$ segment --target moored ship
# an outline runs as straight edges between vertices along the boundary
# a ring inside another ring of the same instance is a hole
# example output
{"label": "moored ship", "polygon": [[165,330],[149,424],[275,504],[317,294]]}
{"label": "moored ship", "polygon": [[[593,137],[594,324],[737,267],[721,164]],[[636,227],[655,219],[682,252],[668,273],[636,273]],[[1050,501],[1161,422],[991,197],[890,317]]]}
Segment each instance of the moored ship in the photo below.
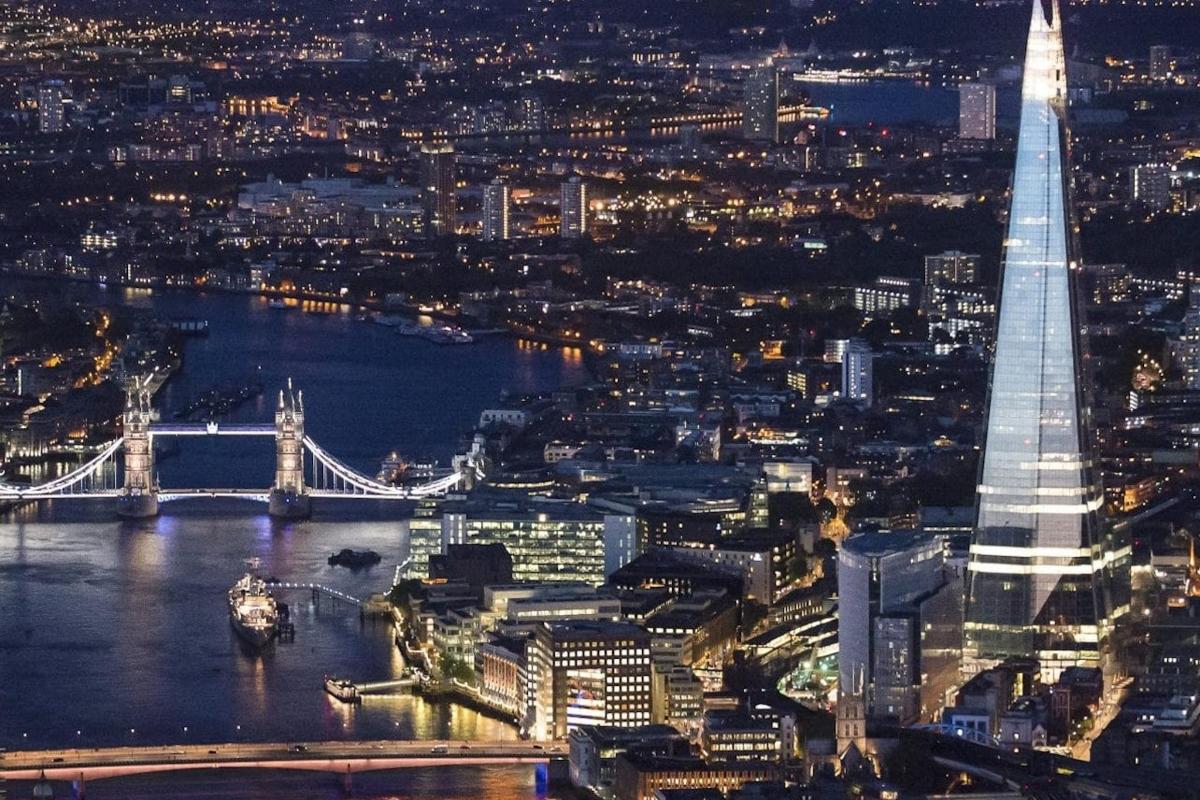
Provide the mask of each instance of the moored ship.
{"label": "moored ship", "polygon": [[279,629],[279,609],[275,599],[268,589],[266,583],[256,575],[253,567],[229,590],[228,597],[230,621],[236,633],[245,641],[255,647],[263,647],[273,639]]}

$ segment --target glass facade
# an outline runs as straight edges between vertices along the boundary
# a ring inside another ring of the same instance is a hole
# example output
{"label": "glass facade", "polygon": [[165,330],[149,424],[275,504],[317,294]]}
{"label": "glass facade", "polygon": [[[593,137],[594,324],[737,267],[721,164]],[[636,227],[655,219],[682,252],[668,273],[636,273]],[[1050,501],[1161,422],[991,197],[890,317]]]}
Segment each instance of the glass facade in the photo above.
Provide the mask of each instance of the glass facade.
{"label": "glass facade", "polygon": [[1102,495],[1092,454],[1089,411],[1082,376],[1086,358],[1075,286],[1079,266],[1074,255],[1067,156],[1065,63],[1057,1],[1047,17],[1040,0],[1034,0],[1024,71],[1019,135],[1003,266],[996,348],[991,373],[985,443],[977,500],[977,521],[968,566],[969,596],[965,630],[967,656],[987,662],[1017,655],[1038,657],[1044,673],[1053,675],[1070,664],[1096,664],[1109,618],[1123,601],[1110,595],[1113,573],[1128,564],[1128,551],[1103,532]]}
{"label": "glass facade", "polygon": [[512,579],[517,582],[572,582],[599,585],[605,582],[607,575],[633,558],[636,541],[634,520],[631,515],[602,513],[577,504],[558,504],[545,511],[521,507],[493,507],[485,503],[430,502],[419,506],[408,524],[409,555],[405,574],[411,578],[427,577],[430,555],[445,553],[449,544],[502,544],[512,558]]}

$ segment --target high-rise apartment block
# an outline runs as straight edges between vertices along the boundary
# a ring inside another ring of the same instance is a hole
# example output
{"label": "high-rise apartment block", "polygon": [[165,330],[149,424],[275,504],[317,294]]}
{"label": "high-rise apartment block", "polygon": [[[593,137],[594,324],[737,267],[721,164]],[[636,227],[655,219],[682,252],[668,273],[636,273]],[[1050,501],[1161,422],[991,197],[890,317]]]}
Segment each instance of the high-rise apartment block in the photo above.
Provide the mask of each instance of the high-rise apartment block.
{"label": "high-rise apartment block", "polygon": [[977,282],[979,274],[980,256],[955,250],[935,255],[924,256],[924,283],[928,286],[947,284],[969,284]]}
{"label": "high-rise apartment block", "polygon": [[38,89],[38,128],[41,133],[58,133],[63,131],[65,126],[65,99],[66,91],[65,84],[60,80],[48,80],[41,83]]}
{"label": "high-rise apartment block", "polygon": [[748,140],[774,143],[779,140],[778,103],[779,93],[778,70],[772,61],[763,66],[751,71],[746,79],[744,90],[743,136]]}
{"label": "high-rise apartment block", "polygon": [[844,398],[868,406],[872,405],[873,395],[874,353],[868,343],[862,340],[853,339],[848,342],[842,360],[842,394]]}
{"label": "high-rise apartment block", "polygon": [[456,216],[455,152],[452,143],[428,143],[421,146],[420,159],[421,190],[425,235],[430,238],[450,235],[455,232]]}
{"label": "high-rise apartment block", "polygon": [[500,179],[496,179],[484,187],[482,215],[482,238],[487,241],[501,241],[511,238],[510,217],[511,195],[510,187]]}
{"label": "high-rise apartment block", "polygon": [[580,176],[572,176],[560,186],[560,237],[566,239],[576,239],[588,235],[588,208],[587,187]]}
{"label": "high-rise apartment block", "polygon": [[1171,169],[1169,165],[1155,164],[1148,164],[1135,167],[1131,170],[1131,179],[1132,197],[1135,202],[1140,203],[1150,210],[1155,211],[1161,211],[1169,208],[1171,203]]}
{"label": "high-rise apartment block", "polygon": [[1172,76],[1174,68],[1172,47],[1165,45],[1150,46],[1149,57],[1150,77],[1156,80],[1167,80]]}
{"label": "high-rise apartment block", "polygon": [[959,84],[959,136],[964,139],[991,140],[996,136],[996,87],[991,83],[972,82]]}

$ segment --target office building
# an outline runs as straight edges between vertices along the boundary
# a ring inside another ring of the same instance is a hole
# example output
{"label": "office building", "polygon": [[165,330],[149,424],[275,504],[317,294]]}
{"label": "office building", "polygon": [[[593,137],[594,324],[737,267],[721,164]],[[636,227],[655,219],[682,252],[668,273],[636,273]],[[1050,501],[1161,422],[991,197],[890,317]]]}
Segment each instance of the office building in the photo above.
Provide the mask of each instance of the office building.
{"label": "office building", "polygon": [[520,581],[581,582],[598,585],[604,583],[606,576],[633,558],[636,542],[636,528],[632,515],[601,512],[577,503],[492,502],[488,497],[420,506],[409,521],[409,576],[426,577],[431,556],[448,551],[453,544],[502,545],[511,557],[513,580]]}
{"label": "office building", "polygon": [[1047,17],[1040,2],[1034,2],[1024,67],[1019,137],[1002,275],[1000,311],[990,385],[975,526],[968,561],[968,601],[965,631],[966,657],[976,669],[1012,656],[1036,657],[1048,681],[1072,665],[1097,665],[1113,618],[1127,607],[1129,550],[1102,527],[1103,495],[1096,472],[1086,382],[1080,371],[1085,359],[1078,333],[1083,326],[1075,299],[1078,263],[1070,228],[1069,169],[1064,145],[1067,87],[1058,2]]}
{"label": "office building", "polygon": [[723,795],[742,788],[747,783],[780,781],[784,774],[782,766],[772,763],[746,762],[721,762],[709,763],[696,756],[659,756],[631,751],[618,756],[615,763],[614,800],[653,800],[666,796],[661,790],[681,791],[686,790],[713,789]]}
{"label": "office building", "polygon": [[425,237],[430,238],[452,235],[456,230],[455,155],[453,145],[448,143],[426,143],[421,146],[420,155],[421,192]]}
{"label": "office building", "polygon": [[579,788],[589,790],[605,800],[613,800],[615,761],[621,754],[634,749],[641,753],[690,755],[689,743],[674,728],[660,724],[635,727],[582,726],[574,729],[568,737],[569,755],[569,775],[572,784]]}
{"label": "office building", "polygon": [[898,309],[913,305],[917,294],[915,282],[908,279],[886,276],[879,276],[871,286],[857,286],[854,291],[854,307],[862,311],[867,318],[885,316]]}
{"label": "office building", "polygon": [[768,606],[791,589],[802,568],[795,535],[792,531],[758,528],[727,536],[709,547],[678,547],[673,552],[680,560],[709,565],[721,571],[739,575],[743,581],[743,597]]}
{"label": "office building", "polygon": [[1131,171],[1131,179],[1132,197],[1134,201],[1141,204],[1151,211],[1160,211],[1168,209],[1171,204],[1171,166],[1156,164],[1135,166]]}
{"label": "office building", "polygon": [[512,637],[497,635],[488,635],[476,645],[474,658],[476,687],[483,699],[495,709],[502,710],[519,720],[527,715],[529,700],[528,675],[526,657],[527,637]]}
{"label": "office building", "polygon": [[962,582],[946,569],[942,542],[935,536],[911,531],[862,533],[845,540],[838,558],[838,620],[840,695],[861,704],[865,717],[907,724],[921,719],[930,720],[940,713],[947,693],[958,683],[962,634],[961,626]]}
{"label": "office building", "polygon": [[741,709],[728,710],[714,709],[705,713],[701,745],[702,753],[707,760],[721,762],[779,762],[784,759],[785,745],[783,732],[772,720],[756,719]]}
{"label": "office building", "polygon": [[862,340],[853,339],[848,342],[842,360],[842,395],[845,399],[862,404],[868,407],[873,404],[873,386],[874,354],[868,343]]}
{"label": "office building", "polygon": [[41,83],[38,89],[38,128],[41,133],[58,133],[63,131],[65,126],[65,84],[60,80],[48,80]]}
{"label": "office building", "polygon": [[745,81],[744,92],[743,135],[747,140],[774,143],[779,140],[778,104],[779,92],[779,82],[777,68],[771,60],[764,65],[750,72]]}
{"label": "office building", "polygon": [[509,186],[498,177],[486,186],[483,193],[482,224],[482,238],[486,241],[500,241],[509,239],[511,235],[510,220],[511,191]]}
{"label": "office building", "polygon": [[928,286],[948,284],[973,284],[979,279],[980,255],[953,250],[934,255],[927,255],[924,259],[924,283]]}
{"label": "office building", "polygon": [[971,82],[959,84],[959,136],[964,139],[991,140],[996,136],[996,87],[990,83]]}
{"label": "office building", "polygon": [[512,583],[512,560],[502,544],[450,544],[444,553],[431,554],[429,558],[429,577],[434,580],[461,581],[480,593],[486,585]]}
{"label": "office building", "polygon": [[586,236],[588,232],[588,204],[587,187],[580,176],[572,176],[560,186],[560,237],[566,239],[576,239]]}
{"label": "office building", "polygon": [[637,548],[638,552],[657,547],[712,547],[721,539],[723,532],[722,516],[715,514],[704,514],[675,509],[667,506],[647,505],[638,509],[636,515]]}
{"label": "office building", "polygon": [[843,362],[845,353],[849,345],[849,339],[826,339],[824,346],[823,361],[826,363],[835,363],[840,364]]}
{"label": "office building", "polygon": [[481,616],[485,627],[501,626],[511,630],[537,623],[571,620],[606,621],[619,621],[622,615],[621,602],[610,589],[583,583],[515,583],[488,586],[482,592]]}
{"label": "office building", "polygon": [[576,727],[591,725],[637,726],[650,724],[652,709],[651,635],[638,627],[625,623],[570,622],[540,625],[527,645],[531,703],[528,729],[533,739],[565,738]]}
{"label": "office building", "polygon": [[691,666],[723,666],[731,655],[738,631],[738,604],[731,593],[720,590],[698,591],[677,600],[667,608],[650,615],[645,619],[643,627],[653,636],[653,654],[656,664]]}

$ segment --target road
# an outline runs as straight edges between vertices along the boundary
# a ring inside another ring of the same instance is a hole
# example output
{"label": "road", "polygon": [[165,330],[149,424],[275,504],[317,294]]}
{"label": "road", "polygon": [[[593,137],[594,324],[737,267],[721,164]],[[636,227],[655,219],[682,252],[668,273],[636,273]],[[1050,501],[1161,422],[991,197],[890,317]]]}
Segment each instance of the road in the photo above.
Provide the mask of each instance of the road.
{"label": "road", "polygon": [[1129,689],[1133,683],[1133,678],[1126,677],[1121,679],[1109,686],[1101,699],[1091,727],[1079,738],[1070,745],[1070,755],[1077,760],[1086,761],[1091,761],[1091,746],[1093,742],[1118,715]]}
{"label": "road", "polygon": [[261,743],[234,743],[30,751],[12,751],[0,754],[0,780],[36,780],[43,772],[50,780],[92,780],[146,773],[202,768],[239,768],[292,769],[341,773],[456,764],[536,764],[567,755],[565,745],[554,742],[366,741],[331,741],[327,742]]}

